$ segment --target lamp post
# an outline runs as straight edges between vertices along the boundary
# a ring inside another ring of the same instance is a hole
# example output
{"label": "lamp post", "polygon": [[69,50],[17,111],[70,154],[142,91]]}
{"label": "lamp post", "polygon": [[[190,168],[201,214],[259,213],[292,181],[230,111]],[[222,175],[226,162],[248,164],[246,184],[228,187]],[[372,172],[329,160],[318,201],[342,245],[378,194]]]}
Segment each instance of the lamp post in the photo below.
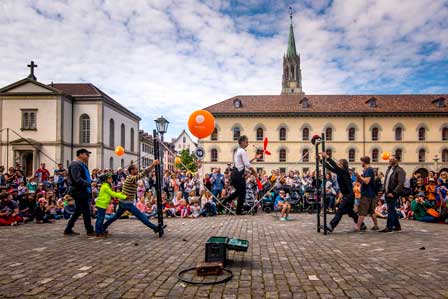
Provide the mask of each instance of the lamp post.
{"label": "lamp post", "polygon": [[436,154],[433,159],[434,163],[435,172],[439,171],[438,170],[438,161],[440,160],[437,154]]}
{"label": "lamp post", "polygon": [[[163,134],[167,132],[169,122],[163,117],[163,116],[155,120],[156,124],[157,132],[155,129],[153,132],[154,140],[154,158],[160,160],[160,164],[156,166],[156,185],[157,207],[158,217],[159,237],[162,237],[164,232],[163,230],[164,226],[163,222],[162,201],[163,177],[163,145],[160,147],[159,142],[163,143]],[[161,141],[158,140],[158,133],[161,137]]]}

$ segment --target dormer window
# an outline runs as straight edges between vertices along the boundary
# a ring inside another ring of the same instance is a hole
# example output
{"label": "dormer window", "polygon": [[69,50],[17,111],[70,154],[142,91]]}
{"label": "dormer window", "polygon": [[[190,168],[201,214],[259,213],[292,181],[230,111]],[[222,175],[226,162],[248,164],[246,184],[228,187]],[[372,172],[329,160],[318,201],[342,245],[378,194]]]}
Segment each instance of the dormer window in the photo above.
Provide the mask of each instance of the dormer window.
{"label": "dormer window", "polygon": [[238,98],[234,100],[234,107],[236,108],[240,108],[242,107],[242,103],[240,99],[238,99]]}
{"label": "dormer window", "polygon": [[431,102],[434,104],[439,108],[441,108],[445,107],[445,98],[441,97]]}
{"label": "dormer window", "polygon": [[369,99],[366,103],[368,104],[369,108],[376,108],[377,106],[377,99],[373,97]]}
{"label": "dormer window", "polygon": [[306,97],[304,98],[300,101],[300,104],[302,104],[302,108],[309,108],[310,104],[309,106],[309,101]]}

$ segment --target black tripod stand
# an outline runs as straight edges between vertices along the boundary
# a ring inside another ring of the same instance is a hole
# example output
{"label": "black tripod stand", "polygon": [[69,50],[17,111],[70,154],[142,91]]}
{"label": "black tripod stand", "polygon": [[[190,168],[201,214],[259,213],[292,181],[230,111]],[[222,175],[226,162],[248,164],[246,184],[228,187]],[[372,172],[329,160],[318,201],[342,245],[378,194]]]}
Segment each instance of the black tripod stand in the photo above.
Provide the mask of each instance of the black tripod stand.
{"label": "black tripod stand", "polygon": [[[316,169],[315,173],[316,185],[316,190],[317,212],[317,232],[320,233],[321,231],[321,210],[323,210],[323,229],[324,235],[327,235],[327,203],[326,196],[327,198],[326,189],[326,171],[325,164],[326,166],[326,161],[325,157],[320,158],[319,153],[321,152],[325,152],[325,134],[322,132],[321,136],[317,135],[314,135],[311,141],[315,147],[316,161]],[[319,176],[320,174],[319,167],[320,164],[322,164],[322,178],[320,181]]]}

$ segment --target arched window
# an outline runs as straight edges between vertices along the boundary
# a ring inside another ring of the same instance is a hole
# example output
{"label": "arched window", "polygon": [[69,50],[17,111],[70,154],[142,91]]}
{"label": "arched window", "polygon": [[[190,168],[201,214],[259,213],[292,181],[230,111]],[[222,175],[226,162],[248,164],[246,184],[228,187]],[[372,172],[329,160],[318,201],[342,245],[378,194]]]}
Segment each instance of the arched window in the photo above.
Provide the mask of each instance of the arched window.
{"label": "arched window", "polygon": [[331,149],[327,149],[326,152],[327,156],[330,158],[332,158],[332,150]]}
{"label": "arched window", "polygon": [[233,130],[233,140],[238,140],[238,139],[240,136],[241,132],[239,127],[235,127]]}
{"label": "arched window", "polygon": [[280,128],[279,133],[279,140],[286,140],[286,128],[282,128],[284,127]]}
{"label": "arched window", "polygon": [[218,153],[217,149],[212,149],[211,152],[211,162],[217,162],[218,160]]}
{"label": "arched window", "polygon": [[403,159],[402,153],[402,149],[396,149],[395,153],[395,157],[396,156],[398,161],[401,162]]}
{"label": "arched window", "polygon": [[259,141],[263,140],[264,136],[264,132],[263,128],[257,128],[256,133],[256,140]]}
{"label": "arched window", "polygon": [[395,129],[395,140],[397,141],[401,141],[402,139],[402,127],[398,127],[396,128]]}
{"label": "arched window", "polygon": [[303,128],[302,133],[302,140],[305,141],[309,141],[309,128]]}
{"label": "arched window", "polygon": [[307,149],[303,149],[302,152],[302,162],[305,163],[309,162],[309,150]]}
{"label": "arched window", "polygon": [[372,152],[372,162],[377,163],[379,160],[379,150],[377,149],[373,149]]}
{"label": "arched window", "polygon": [[326,128],[325,133],[326,137],[325,135],[327,141],[331,141],[333,139],[332,137],[332,133],[333,131],[331,127],[327,127],[329,128]]}
{"label": "arched window", "polygon": [[377,141],[378,139],[378,135],[379,129],[376,127],[374,127],[373,129],[372,127],[371,138],[373,141]]}
{"label": "arched window", "polygon": [[264,160],[264,154],[262,149],[257,149],[256,153],[257,155],[261,155],[262,156],[255,161],[259,162],[263,162]]}
{"label": "arched window", "polygon": [[281,149],[279,152],[279,162],[286,162],[286,151],[285,149]]}
{"label": "arched window", "polygon": [[124,159],[121,159],[121,163],[119,164],[121,164],[121,168],[124,168]]}
{"label": "arched window", "polygon": [[212,133],[211,138],[211,140],[216,141],[218,140],[218,132],[216,127]]}
{"label": "arched window", "polygon": [[290,79],[293,80],[295,79],[294,68],[293,64],[292,66],[291,64],[291,74]]}
{"label": "arched window", "polygon": [[348,158],[349,162],[355,162],[355,151],[354,149],[350,149],[349,152]]}
{"label": "arched window", "polygon": [[426,129],[424,127],[420,127],[418,131],[418,140],[420,141],[424,141],[426,138]]}
{"label": "arched window", "polygon": [[82,114],[80,117],[80,142],[81,144],[85,144],[90,143],[90,117],[86,114]]}
{"label": "arched window", "polygon": [[448,127],[444,127],[442,130],[442,140],[446,141],[447,139],[448,141]]}
{"label": "arched window", "polygon": [[442,152],[442,161],[443,163],[447,163],[448,161],[448,149],[443,149]]}
{"label": "arched window", "polygon": [[134,152],[134,130],[135,129],[131,128],[130,133],[131,134],[130,137],[130,148],[131,152]]}
{"label": "arched window", "polygon": [[121,124],[121,136],[120,145],[126,149],[125,144],[125,125],[123,124]]}
{"label": "arched window", "polygon": [[420,149],[418,153],[418,161],[421,162],[425,162],[426,160],[426,153],[425,149]]}
{"label": "arched window", "polygon": [[110,157],[109,162],[109,167],[110,169],[114,169],[114,161],[113,157]]}
{"label": "arched window", "polygon": [[348,140],[350,141],[354,141],[355,139],[355,132],[356,132],[355,128],[351,127],[353,128],[349,128],[348,133]]}
{"label": "arched window", "polygon": [[113,148],[114,146],[115,148],[115,131],[114,120],[112,119],[110,119],[109,124],[109,146]]}

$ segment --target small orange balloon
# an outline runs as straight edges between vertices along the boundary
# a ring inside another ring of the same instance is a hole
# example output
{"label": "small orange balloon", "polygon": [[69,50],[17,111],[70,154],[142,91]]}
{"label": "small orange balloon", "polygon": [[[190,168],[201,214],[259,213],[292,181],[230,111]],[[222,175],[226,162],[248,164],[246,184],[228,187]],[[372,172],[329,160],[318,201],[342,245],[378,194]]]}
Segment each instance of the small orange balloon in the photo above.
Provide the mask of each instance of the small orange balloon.
{"label": "small orange balloon", "polygon": [[121,156],[124,155],[125,151],[123,147],[121,146],[117,146],[115,149],[115,153],[117,156]]}
{"label": "small orange balloon", "polygon": [[188,127],[190,131],[195,137],[200,138],[205,138],[209,136],[213,133],[215,126],[215,120],[213,115],[209,112],[205,110],[197,110],[191,114],[188,120]]}
{"label": "small orange balloon", "polygon": [[383,158],[381,159],[385,161],[390,159],[390,153],[388,152],[383,152],[381,156]]}
{"label": "small orange balloon", "polygon": [[175,163],[176,165],[181,163],[181,158],[180,157],[176,157],[175,159]]}

